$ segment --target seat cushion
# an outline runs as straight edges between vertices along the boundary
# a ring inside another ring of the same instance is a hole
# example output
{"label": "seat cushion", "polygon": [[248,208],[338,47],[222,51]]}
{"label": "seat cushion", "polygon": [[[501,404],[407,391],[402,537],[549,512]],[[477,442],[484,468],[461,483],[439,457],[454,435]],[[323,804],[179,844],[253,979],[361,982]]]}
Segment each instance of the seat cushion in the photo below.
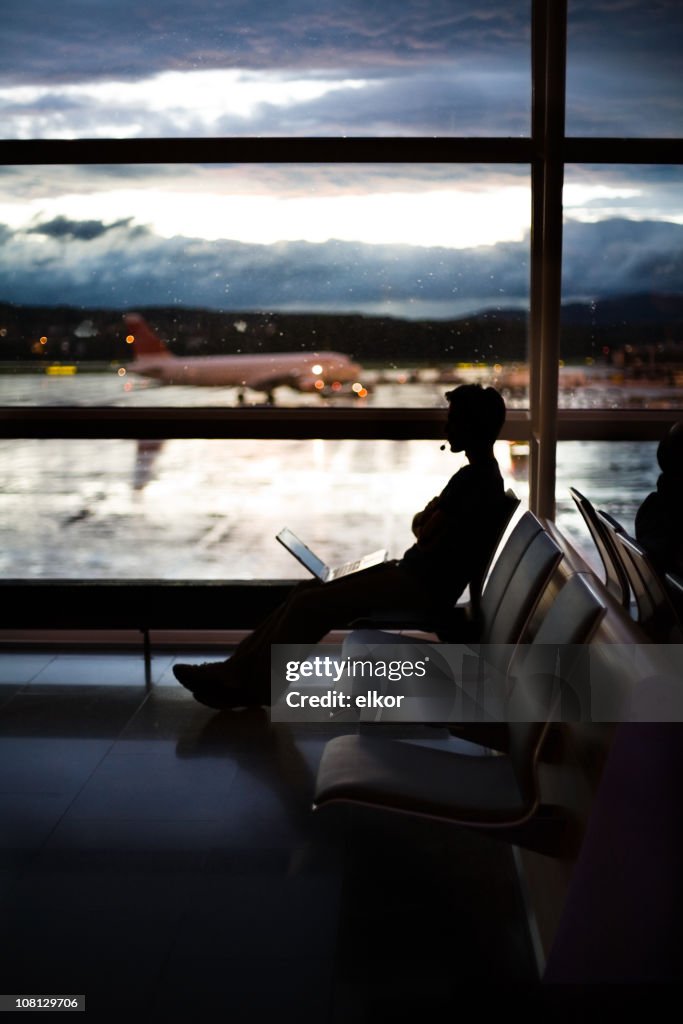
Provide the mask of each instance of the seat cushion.
{"label": "seat cushion", "polygon": [[463,824],[499,826],[523,821],[534,809],[534,797],[522,797],[508,756],[470,756],[436,748],[365,735],[347,735],[336,738],[326,745],[319,769],[314,802],[318,807],[333,801],[348,801],[431,816]]}

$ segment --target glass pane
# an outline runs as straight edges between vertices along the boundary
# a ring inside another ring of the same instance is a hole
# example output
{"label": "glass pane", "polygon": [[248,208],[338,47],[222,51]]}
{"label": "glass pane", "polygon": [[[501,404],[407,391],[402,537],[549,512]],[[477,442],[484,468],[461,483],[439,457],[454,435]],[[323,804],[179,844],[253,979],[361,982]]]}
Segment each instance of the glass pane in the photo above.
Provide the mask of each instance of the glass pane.
{"label": "glass pane", "polygon": [[[444,385],[471,379],[496,380],[506,362],[525,362],[529,284],[529,175],[526,167],[244,165],[227,167],[204,166],[6,168],[0,175],[0,298],[0,368],[13,373],[0,379],[0,404],[204,404],[273,403],[287,405],[332,400],[403,406],[442,405]],[[145,321],[125,319],[136,311]]]}
{"label": "glass pane", "polygon": [[262,4],[238,0],[228,5],[202,0],[120,0],[115,5],[77,0],[66,5],[36,0],[10,0],[3,7],[3,61],[0,108],[5,138],[121,138],[190,136],[471,135],[529,135],[530,112],[530,0],[479,0],[475,7],[466,0],[383,0],[371,4],[358,0],[292,0]]}
{"label": "glass pane", "polygon": [[683,124],[683,94],[681,88],[681,53],[683,46],[683,7],[678,0],[568,0],[567,100],[567,134],[580,136],[653,137],[680,136]]}
{"label": "glass pane", "polygon": [[600,558],[584,523],[569,493],[569,487],[575,487],[597,507],[609,513],[633,536],[636,511],[647,495],[656,488],[656,482],[660,471],[656,459],[657,442],[559,442],[557,450],[556,519],[559,528],[602,577]]}
{"label": "glass pane", "polygon": [[583,408],[683,408],[683,168],[666,166],[570,167],[566,169],[564,194],[563,311],[560,382],[560,405]]}
{"label": "glass pane", "polygon": [[[384,546],[396,558],[412,543],[411,519],[446,483],[462,464],[462,456],[440,451],[437,441],[243,441],[175,440],[166,442],[29,440],[0,441],[0,570],[5,578],[200,579],[300,578],[308,574],[275,540],[275,534],[287,525],[328,564],[335,565]],[[495,450],[508,487],[512,472],[508,442],[499,442]],[[525,482],[512,481],[517,495],[526,501]]]}

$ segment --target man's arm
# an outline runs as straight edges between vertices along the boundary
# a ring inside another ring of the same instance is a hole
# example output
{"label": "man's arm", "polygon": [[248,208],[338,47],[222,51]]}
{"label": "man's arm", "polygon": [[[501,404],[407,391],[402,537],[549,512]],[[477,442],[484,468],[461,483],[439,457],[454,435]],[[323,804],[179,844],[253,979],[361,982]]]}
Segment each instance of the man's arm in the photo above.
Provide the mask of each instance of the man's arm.
{"label": "man's arm", "polygon": [[416,513],[412,520],[411,529],[416,538],[420,539],[421,533],[427,522],[435,512],[439,502],[439,496],[434,496],[421,512]]}
{"label": "man's arm", "polygon": [[451,526],[447,512],[441,507],[436,507],[420,528],[417,534],[417,545],[420,550],[427,551],[435,547],[441,542],[443,535]]}

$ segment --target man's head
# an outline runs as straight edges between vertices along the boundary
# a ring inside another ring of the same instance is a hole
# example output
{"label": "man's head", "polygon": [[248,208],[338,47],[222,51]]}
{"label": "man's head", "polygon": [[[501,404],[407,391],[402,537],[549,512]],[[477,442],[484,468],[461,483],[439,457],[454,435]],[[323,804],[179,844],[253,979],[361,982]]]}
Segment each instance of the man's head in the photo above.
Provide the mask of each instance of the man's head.
{"label": "man's head", "polygon": [[657,452],[657,457],[660,467],[665,474],[679,478],[683,477],[683,421],[678,421],[670,430],[660,443]]}
{"label": "man's head", "polygon": [[461,386],[445,394],[449,404],[447,427],[447,437],[452,451],[470,451],[492,446],[499,434],[505,421],[506,411],[504,400],[497,390],[492,387],[483,388],[479,383]]}

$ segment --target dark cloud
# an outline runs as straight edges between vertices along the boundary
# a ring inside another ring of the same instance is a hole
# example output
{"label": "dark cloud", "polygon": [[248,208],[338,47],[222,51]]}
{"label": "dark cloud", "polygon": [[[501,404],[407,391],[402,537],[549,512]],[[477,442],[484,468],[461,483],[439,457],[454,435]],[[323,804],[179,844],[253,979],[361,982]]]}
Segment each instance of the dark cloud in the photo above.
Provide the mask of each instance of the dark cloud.
{"label": "dark cloud", "polygon": [[[431,67],[406,75],[397,74],[372,81],[360,90],[351,86],[336,89],[316,99],[281,107],[265,103],[259,106],[249,120],[249,131],[256,135],[331,136],[348,134],[359,136],[404,135],[523,136],[530,134],[530,95],[527,65],[509,68],[496,62],[463,58],[456,67],[441,66]],[[215,132],[220,135],[243,134],[245,121],[233,115],[218,120]]]}
{"label": "dark cloud", "polygon": [[663,136],[680,135],[683,111],[680,53],[683,47],[683,6],[679,0],[654,0],[645,4],[639,0],[573,0],[569,5],[567,79],[567,129],[570,134],[588,135]]}
{"label": "dark cloud", "polygon": [[645,291],[681,293],[683,287],[683,225],[659,221],[635,221],[618,218],[586,224],[571,222],[565,226],[564,248],[563,287],[567,296],[608,295]]}
{"label": "dark cloud", "polygon": [[255,5],[252,0],[118,0],[94,5],[91,0],[72,0],[67,4],[56,4],[48,0],[8,0],[3,9],[3,76],[7,82],[64,82],[117,77],[138,78],[160,70],[190,70],[231,67],[258,68],[366,68],[410,66],[464,54],[473,46],[483,54],[526,44],[529,37],[529,0],[481,0],[475,8],[468,0],[382,0],[369,4],[362,0],[267,0]]}
{"label": "dark cloud", "polygon": [[98,220],[81,220],[77,221],[61,216],[57,216],[50,221],[41,223],[27,230],[27,234],[39,234],[54,238],[70,238],[88,241],[98,238],[110,231],[128,226],[133,218],[122,219],[108,224]]}
{"label": "dark cloud", "polygon": [[[112,0],[106,4],[80,0],[58,5],[49,0],[9,0],[3,7],[3,56],[0,81],[6,85],[44,85],[50,91],[41,95],[8,93],[0,106],[8,137],[96,137],[102,134],[125,137],[232,134],[315,135],[346,134],[424,134],[523,135],[529,132],[530,82],[530,0],[386,0],[265,0],[257,5],[251,0]],[[573,0],[569,7],[567,125],[570,135],[678,135],[683,115],[680,62],[683,45],[683,7],[678,0],[600,0]],[[264,103],[248,114],[226,115],[218,125],[200,106],[180,111],[135,99],[59,91],[61,86],[114,80],[139,81],[165,71],[189,72],[215,69],[276,72],[301,78],[364,79],[367,89],[331,91],[317,100],[283,105]]]}
{"label": "dark cloud", "polygon": [[[118,308],[155,304],[242,310],[312,310],[382,312],[406,317],[451,316],[486,307],[524,305],[528,302],[528,241],[462,250],[329,241],[325,243],[283,242],[271,246],[181,238],[163,239],[122,221],[93,236],[89,224],[81,233],[72,222],[69,235],[43,234],[39,251],[25,233],[5,231],[5,242],[0,253],[0,300],[28,304],[66,304]],[[683,276],[683,226],[671,223],[614,219],[592,224],[568,222],[565,232],[564,300],[648,291],[680,293]]]}

